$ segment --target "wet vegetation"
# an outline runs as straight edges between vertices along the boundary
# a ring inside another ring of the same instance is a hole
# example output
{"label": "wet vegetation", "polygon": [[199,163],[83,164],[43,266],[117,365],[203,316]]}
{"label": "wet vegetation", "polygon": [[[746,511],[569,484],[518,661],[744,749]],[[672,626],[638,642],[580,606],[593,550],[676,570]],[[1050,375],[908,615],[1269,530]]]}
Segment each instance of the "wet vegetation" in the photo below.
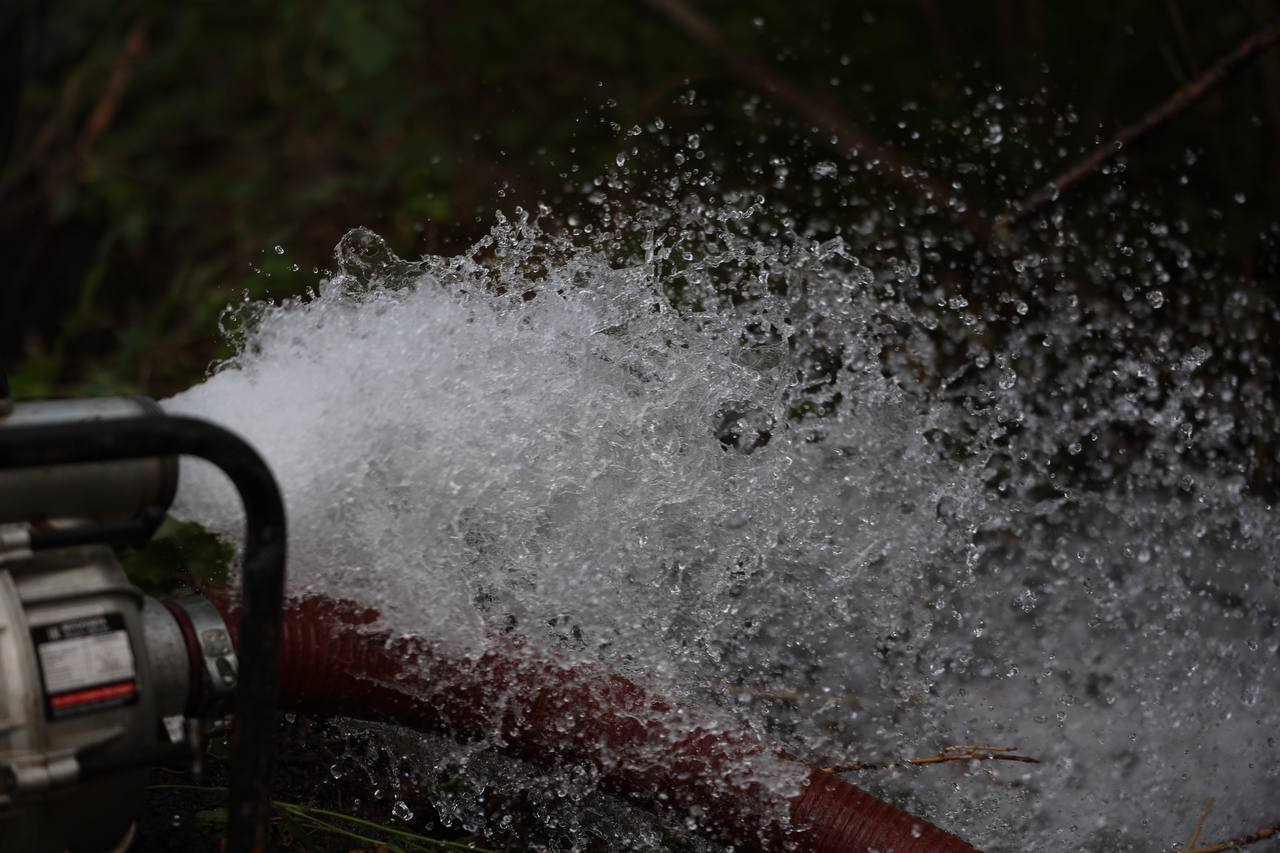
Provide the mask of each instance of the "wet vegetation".
{"label": "wet vegetation", "polygon": [[[900,182],[861,180],[852,195],[824,174],[823,162],[846,159],[847,142],[831,145],[822,124],[853,126],[940,185],[959,184],[972,221],[989,221],[1192,79],[1271,16],[1268,0],[1208,3],[863,2],[796,8],[794,4],[703,2],[695,7],[722,40],[712,48],[662,11],[694,4],[572,2],[548,12],[542,3],[249,2],[230,7],[123,0],[17,1],[2,13],[8,121],[0,131],[0,247],[8,260],[0,310],[0,352],[22,394],[140,391],[163,395],[190,385],[218,353],[220,313],[243,295],[280,297],[305,290],[347,228],[365,224],[388,238],[401,256],[457,251],[489,228],[495,211],[548,204],[560,217],[593,215],[592,182],[629,149],[630,130],[662,118],[671,136],[700,135],[708,169],[723,186],[764,189],[799,227],[851,224],[916,199]],[[1054,208],[1049,233],[1069,228],[1099,247],[1137,225],[1131,207],[1149,204],[1211,256],[1218,275],[1170,282],[1169,301],[1190,313],[1223,303],[1224,282],[1272,280],[1278,263],[1273,213],[1280,185],[1280,54],[1262,56]],[[957,275],[999,288],[969,251]],[[664,171],[631,172],[628,185],[654,191]],[[769,90],[780,79],[796,89],[803,104]],[[1247,321],[1273,323],[1255,306]],[[1046,234],[1034,220],[1022,234]]]}

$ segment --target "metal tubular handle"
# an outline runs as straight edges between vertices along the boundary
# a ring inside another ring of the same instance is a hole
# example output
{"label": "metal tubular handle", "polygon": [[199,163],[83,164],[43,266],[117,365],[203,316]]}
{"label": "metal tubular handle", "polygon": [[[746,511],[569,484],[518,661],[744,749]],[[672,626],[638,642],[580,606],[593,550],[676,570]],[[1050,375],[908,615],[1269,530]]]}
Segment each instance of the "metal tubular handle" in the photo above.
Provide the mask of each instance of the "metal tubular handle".
{"label": "metal tubular handle", "polygon": [[286,558],[286,521],[283,500],[274,477],[260,455],[240,437],[217,425],[195,418],[154,416],[0,429],[0,469],[77,464],[141,458],[188,455],[203,458],[224,471],[241,496],[246,522],[239,635],[242,649],[231,767],[228,849],[232,853],[264,852],[275,746],[274,729],[278,695],[278,672]]}

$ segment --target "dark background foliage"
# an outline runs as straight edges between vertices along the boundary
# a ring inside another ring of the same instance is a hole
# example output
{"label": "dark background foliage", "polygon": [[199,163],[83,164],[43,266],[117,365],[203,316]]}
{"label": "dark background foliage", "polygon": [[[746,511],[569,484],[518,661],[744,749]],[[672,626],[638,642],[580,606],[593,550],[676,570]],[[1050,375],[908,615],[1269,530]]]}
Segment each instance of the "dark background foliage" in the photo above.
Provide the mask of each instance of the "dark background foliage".
{"label": "dark background foliage", "polygon": [[[145,0],[11,0],[0,14],[4,87],[0,183],[0,353],[24,395],[140,391],[163,396],[195,382],[218,352],[221,309],[243,297],[286,296],[313,284],[346,229],[366,224],[404,254],[454,252],[485,232],[497,211],[544,202],[564,217],[589,208],[586,191],[627,147],[627,129],[662,118],[669,129],[722,141],[717,177],[727,186],[771,186],[781,157],[788,165],[786,190],[771,189],[801,219],[850,215],[808,166],[834,154],[812,121],[740,69],[766,69],[944,182],[962,181],[974,215],[988,220],[1182,85],[1273,14],[1269,0],[1206,4],[1172,0],[1102,2],[874,0],[853,3],[701,2],[696,8],[723,33],[723,51],[709,49],[640,0],[468,3],[439,0],[249,0],[231,4]],[[1130,197],[1153,198],[1186,223],[1196,245],[1225,269],[1257,282],[1275,269],[1273,212],[1280,182],[1280,51],[1264,56],[1125,157],[1123,181]],[[1077,189],[1064,211],[1084,223],[1117,174]],[[1002,102],[1007,142],[995,149],[974,146],[995,98]],[[637,192],[669,170],[656,168],[628,178]],[[891,204],[892,193],[861,198],[861,207]]]}

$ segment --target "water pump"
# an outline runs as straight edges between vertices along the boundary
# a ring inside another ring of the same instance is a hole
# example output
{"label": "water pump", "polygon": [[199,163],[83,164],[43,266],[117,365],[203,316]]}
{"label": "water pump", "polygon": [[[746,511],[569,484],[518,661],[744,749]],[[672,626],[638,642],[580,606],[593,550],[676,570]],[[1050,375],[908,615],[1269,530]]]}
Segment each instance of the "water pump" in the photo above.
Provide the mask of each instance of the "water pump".
{"label": "water pump", "polygon": [[[265,848],[285,556],[285,519],[278,486],[258,454],[234,434],[201,420],[165,416],[151,399],[128,397],[14,403],[0,372],[0,850],[36,853],[125,850],[131,841],[151,768],[160,764],[199,765],[207,722],[235,710],[228,850],[251,851]],[[146,596],[128,581],[111,545],[146,543],[163,519],[176,490],[180,455],[201,456],[226,472],[241,494],[247,518],[238,656],[224,618],[209,601],[196,594],[163,600]]]}

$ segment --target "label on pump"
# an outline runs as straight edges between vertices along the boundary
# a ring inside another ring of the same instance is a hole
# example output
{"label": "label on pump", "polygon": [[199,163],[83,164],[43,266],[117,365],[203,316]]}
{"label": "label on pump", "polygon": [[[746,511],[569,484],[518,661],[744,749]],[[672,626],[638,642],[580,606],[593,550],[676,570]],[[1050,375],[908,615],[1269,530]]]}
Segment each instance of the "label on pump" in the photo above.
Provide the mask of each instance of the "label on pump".
{"label": "label on pump", "polygon": [[59,720],[136,703],[138,696],[135,662],[124,618],[120,612],[86,617],[33,627],[31,633],[39,661],[43,681],[46,717],[51,720]]}

